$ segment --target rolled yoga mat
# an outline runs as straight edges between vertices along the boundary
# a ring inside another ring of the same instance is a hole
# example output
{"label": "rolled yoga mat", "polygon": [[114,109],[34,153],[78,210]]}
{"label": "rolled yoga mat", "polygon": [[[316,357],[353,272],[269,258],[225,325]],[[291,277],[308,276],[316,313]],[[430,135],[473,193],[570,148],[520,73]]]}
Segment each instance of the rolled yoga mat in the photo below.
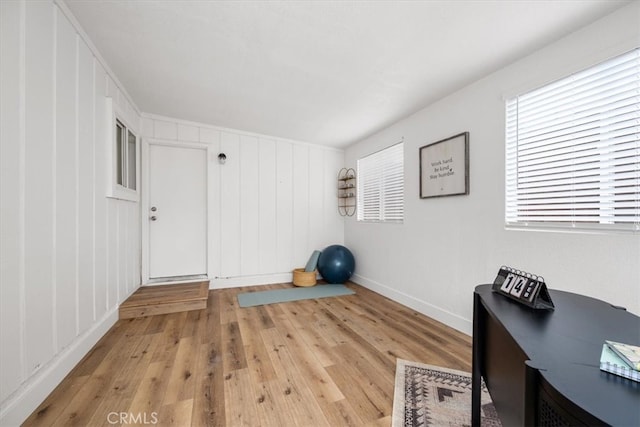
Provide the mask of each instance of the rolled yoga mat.
{"label": "rolled yoga mat", "polygon": [[321,251],[315,250],[310,257],[307,263],[305,268],[305,272],[313,272],[317,267],[318,260],[321,254]]}

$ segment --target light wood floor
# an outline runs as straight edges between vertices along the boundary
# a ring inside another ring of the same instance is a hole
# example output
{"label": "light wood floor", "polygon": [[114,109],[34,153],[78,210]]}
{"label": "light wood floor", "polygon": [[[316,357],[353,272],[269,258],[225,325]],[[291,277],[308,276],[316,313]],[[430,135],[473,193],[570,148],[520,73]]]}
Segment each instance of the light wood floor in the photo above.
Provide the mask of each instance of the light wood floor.
{"label": "light wood floor", "polygon": [[281,288],[291,285],[274,285],[209,291],[208,309],[118,321],[113,327],[30,417],[24,425],[90,425],[145,424],[192,426],[339,426],[390,425],[393,399],[396,358],[471,371],[471,341],[469,337],[357,285],[349,284],[355,295],[246,308],[238,307],[236,296],[240,292]]}
{"label": "light wood floor", "polygon": [[189,311],[197,309],[203,309],[207,307],[208,294],[209,290],[209,281],[201,281],[203,282],[186,283],[163,285],[147,286],[143,286],[139,288],[127,299],[119,306],[119,319],[125,319]]}

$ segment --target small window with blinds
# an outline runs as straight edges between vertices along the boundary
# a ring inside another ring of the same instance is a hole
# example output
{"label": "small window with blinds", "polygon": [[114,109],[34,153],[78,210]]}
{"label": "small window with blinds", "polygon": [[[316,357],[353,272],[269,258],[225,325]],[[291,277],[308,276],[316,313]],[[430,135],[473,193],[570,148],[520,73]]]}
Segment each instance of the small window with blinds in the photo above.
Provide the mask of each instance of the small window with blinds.
{"label": "small window with blinds", "polygon": [[506,195],[505,216],[507,226],[524,227],[606,229],[640,231],[640,48],[548,85],[508,100],[506,106]]}
{"label": "small window with blinds", "polygon": [[137,150],[136,145],[136,136],[121,120],[116,119],[115,123],[116,129],[116,180],[117,184],[127,189],[136,190],[136,164],[137,166],[136,154]]}
{"label": "small window with blinds", "polygon": [[404,169],[403,142],[394,145],[360,159],[357,162],[357,221],[383,222],[402,223],[404,214]]}

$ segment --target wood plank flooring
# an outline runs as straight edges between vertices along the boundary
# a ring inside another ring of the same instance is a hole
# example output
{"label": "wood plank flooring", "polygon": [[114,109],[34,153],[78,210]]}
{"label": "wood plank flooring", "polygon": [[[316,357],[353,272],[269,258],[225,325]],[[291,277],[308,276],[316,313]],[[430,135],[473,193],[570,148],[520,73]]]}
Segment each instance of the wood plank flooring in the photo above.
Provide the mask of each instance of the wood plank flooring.
{"label": "wood plank flooring", "polygon": [[389,426],[391,421],[396,357],[467,371],[471,371],[471,338],[356,284],[347,285],[357,292],[353,295],[246,308],[238,307],[236,295],[241,292],[289,287],[284,284],[208,291],[208,308],[202,310],[119,320],[29,418],[24,426],[107,425],[252,426]]}
{"label": "wood plank flooring", "polygon": [[143,286],[134,292],[127,300],[123,302],[119,308],[119,318],[123,319],[181,312],[185,311],[205,309],[207,305],[209,286],[209,281],[203,281],[191,283],[180,283],[167,285]]}

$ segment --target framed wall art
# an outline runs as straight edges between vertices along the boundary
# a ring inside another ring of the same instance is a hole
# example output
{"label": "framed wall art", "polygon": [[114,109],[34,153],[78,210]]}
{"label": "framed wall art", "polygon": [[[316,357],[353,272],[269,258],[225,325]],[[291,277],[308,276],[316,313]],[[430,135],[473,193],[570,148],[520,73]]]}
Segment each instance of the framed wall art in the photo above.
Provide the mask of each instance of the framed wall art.
{"label": "framed wall art", "polygon": [[469,194],[469,132],[464,132],[457,135],[423,146],[419,150],[420,172],[420,198],[426,198]]}

